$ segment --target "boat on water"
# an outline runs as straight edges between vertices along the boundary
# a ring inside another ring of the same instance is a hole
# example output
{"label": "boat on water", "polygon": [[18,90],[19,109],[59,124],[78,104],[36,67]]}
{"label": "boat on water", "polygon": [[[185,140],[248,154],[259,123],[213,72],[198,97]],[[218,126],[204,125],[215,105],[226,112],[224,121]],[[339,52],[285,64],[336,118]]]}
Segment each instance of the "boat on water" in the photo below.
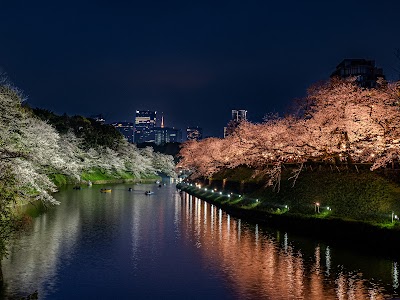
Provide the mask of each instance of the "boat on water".
{"label": "boat on water", "polygon": [[151,195],[155,193],[151,191],[147,191],[146,190],[145,195]]}
{"label": "boat on water", "polygon": [[113,190],[109,188],[103,188],[99,190],[101,191],[99,192],[104,193],[109,193]]}

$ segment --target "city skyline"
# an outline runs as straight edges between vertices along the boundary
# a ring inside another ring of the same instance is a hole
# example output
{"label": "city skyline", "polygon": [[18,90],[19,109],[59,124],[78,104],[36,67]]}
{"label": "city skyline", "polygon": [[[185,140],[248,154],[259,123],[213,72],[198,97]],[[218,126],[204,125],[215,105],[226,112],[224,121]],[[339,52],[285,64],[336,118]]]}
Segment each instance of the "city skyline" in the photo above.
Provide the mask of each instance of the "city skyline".
{"label": "city skyline", "polygon": [[[138,107],[162,112],[169,117],[170,123],[179,128],[198,125],[204,127],[204,136],[222,136],[222,129],[229,120],[229,110],[240,107],[251,112],[250,121],[260,122],[266,113],[285,113],[294,99],[305,96],[307,88],[318,81],[327,80],[338,64],[345,58],[361,58],[375,61],[377,66],[383,69],[388,80],[399,79],[394,69],[399,63],[393,52],[400,46],[393,37],[397,36],[397,12],[400,8],[400,2],[394,1],[376,4],[372,1],[337,1],[333,3],[302,3],[291,1],[283,3],[258,1],[248,4],[223,1],[216,3],[207,0],[197,4],[178,1],[156,5],[150,2],[84,3],[73,1],[56,3],[46,0],[40,3],[4,2],[0,14],[0,30],[4,47],[0,47],[0,71],[6,73],[12,82],[24,92],[31,106],[48,109],[58,114],[81,115],[87,116],[102,113],[107,120],[114,121],[128,120]],[[345,18],[346,12],[352,16]]]}

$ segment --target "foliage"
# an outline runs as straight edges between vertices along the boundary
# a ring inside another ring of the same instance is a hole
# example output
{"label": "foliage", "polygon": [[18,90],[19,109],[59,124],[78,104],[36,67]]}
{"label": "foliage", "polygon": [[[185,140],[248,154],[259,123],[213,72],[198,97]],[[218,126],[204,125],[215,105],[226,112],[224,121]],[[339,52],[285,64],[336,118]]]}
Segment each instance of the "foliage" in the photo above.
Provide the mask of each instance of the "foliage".
{"label": "foliage", "polygon": [[79,182],[82,174],[92,179],[89,174],[91,170],[104,172],[108,177],[113,176],[120,178],[137,178],[153,176],[161,172],[175,177],[173,158],[162,154],[156,153],[150,148],[138,149],[133,145],[127,143],[116,129],[109,125],[103,125],[93,120],[78,116],[58,116],[49,111],[41,109],[32,109],[22,105],[24,98],[21,92],[10,84],[5,77],[0,77],[0,259],[5,253],[7,241],[15,226],[13,211],[16,206],[26,204],[33,200],[39,200],[45,205],[54,205],[58,204],[52,194],[57,190],[56,186],[70,182]]}
{"label": "foliage", "polygon": [[189,141],[183,144],[180,153],[181,160],[178,165],[179,169],[190,173],[192,179],[202,177],[210,178],[222,169],[232,169],[244,165],[258,170],[258,175],[265,177],[267,185],[274,187],[275,191],[280,191],[282,170],[290,163],[293,172],[291,178],[293,186],[305,164],[312,162],[322,164],[329,164],[335,167],[345,164],[364,163],[371,164],[371,170],[392,166],[399,162],[400,148],[400,119],[399,100],[400,82],[390,83],[381,81],[375,89],[360,88],[352,79],[332,79],[325,83],[315,85],[309,88],[307,97],[300,102],[296,113],[282,118],[276,117],[268,118],[261,124],[253,124],[249,122],[241,122],[234,132],[224,139],[210,138],[200,141]]}
{"label": "foliage", "polygon": [[[400,213],[400,187],[382,174],[366,170],[357,172],[355,168],[351,170],[342,167],[340,172],[336,169],[331,170],[329,166],[324,167],[312,169],[308,167],[304,169],[294,188],[290,179],[292,172],[291,168],[287,168],[282,172],[281,189],[280,193],[275,193],[271,187],[265,187],[263,179],[254,180],[253,176],[254,170],[240,167],[237,173],[233,170],[218,172],[211,182],[210,188],[222,189],[220,178],[225,178],[227,189],[241,194],[243,201],[235,203],[235,197],[230,198],[229,205],[246,206],[254,205],[254,199],[261,199],[255,209],[274,212],[277,207],[281,209],[287,205],[290,209],[290,213],[299,213],[303,215],[312,215],[325,218],[330,217],[339,217],[345,219],[380,222],[391,222],[391,212]],[[319,209],[320,213],[316,214],[315,209],[316,202],[320,205]],[[245,199],[253,199],[249,202]],[[246,182],[242,186],[241,182]]]}
{"label": "foliage", "polygon": [[82,147],[86,149],[101,147],[107,147],[116,151],[123,140],[123,136],[111,125],[105,125],[98,122],[93,119],[83,117],[78,115],[70,117],[65,114],[61,116],[59,116],[48,110],[39,108],[32,109],[34,114],[42,120],[49,123],[51,125],[61,134],[66,134],[72,131],[77,138],[81,138],[83,142]]}

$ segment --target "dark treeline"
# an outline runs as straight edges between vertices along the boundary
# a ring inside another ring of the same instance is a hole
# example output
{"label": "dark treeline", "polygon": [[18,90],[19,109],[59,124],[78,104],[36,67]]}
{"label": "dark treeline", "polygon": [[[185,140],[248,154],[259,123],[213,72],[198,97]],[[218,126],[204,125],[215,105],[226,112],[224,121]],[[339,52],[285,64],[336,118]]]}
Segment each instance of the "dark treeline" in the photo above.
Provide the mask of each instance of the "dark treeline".
{"label": "dark treeline", "polygon": [[32,110],[34,114],[42,120],[47,122],[51,125],[61,134],[65,134],[72,130],[76,137],[83,139],[83,147],[87,149],[94,148],[101,146],[107,147],[114,150],[118,149],[123,140],[123,136],[111,125],[107,124],[102,124],[93,119],[77,115],[73,116],[69,116],[65,114],[61,115],[58,115],[48,110],[39,108],[33,108]]}

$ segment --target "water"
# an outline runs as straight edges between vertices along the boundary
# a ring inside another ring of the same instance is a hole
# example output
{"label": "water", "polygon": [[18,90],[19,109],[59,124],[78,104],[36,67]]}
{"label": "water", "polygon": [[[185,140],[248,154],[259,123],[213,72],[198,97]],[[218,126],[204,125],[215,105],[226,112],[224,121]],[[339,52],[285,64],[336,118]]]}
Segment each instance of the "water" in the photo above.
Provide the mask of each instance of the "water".
{"label": "water", "polygon": [[[396,297],[399,289],[399,262],[380,255],[361,254],[275,229],[270,229],[233,218],[214,206],[184,193],[180,195],[173,186],[135,185],[132,192],[127,191],[130,185],[112,185],[113,193],[100,193],[101,185],[76,191],[68,188],[55,195],[63,204],[34,219],[31,228],[24,232],[12,243],[10,256],[2,262],[5,281],[2,298],[10,299],[25,296],[37,290],[40,299],[277,299],[390,299]],[[155,195],[145,196],[144,190],[154,190]]]}

